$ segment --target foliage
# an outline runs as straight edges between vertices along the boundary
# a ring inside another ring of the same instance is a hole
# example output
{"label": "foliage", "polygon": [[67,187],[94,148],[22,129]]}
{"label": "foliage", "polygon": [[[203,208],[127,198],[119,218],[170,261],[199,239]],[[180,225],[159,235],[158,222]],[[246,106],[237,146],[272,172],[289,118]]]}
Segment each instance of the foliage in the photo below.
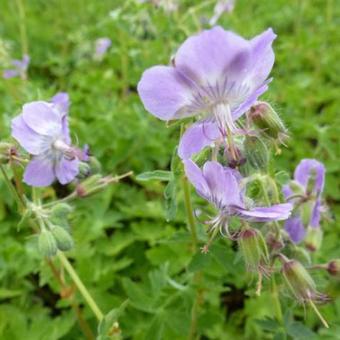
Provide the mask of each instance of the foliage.
{"label": "foliage", "polygon": [[[27,82],[17,78],[0,81],[0,139],[9,139],[10,119],[18,114],[24,102],[52,97],[58,90],[67,91],[71,98],[70,124],[80,144],[88,143],[92,152],[100,161],[104,172],[118,174],[133,170],[137,176],[125,179],[95,196],[77,201],[69,219],[75,246],[68,254],[78,273],[103,311],[109,313],[106,320],[113,322],[118,318],[124,337],[132,339],[187,339],[190,330],[192,306],[198,295],[198,332],[206,339],[319,339],[337,339],[340,327],[339,281],[315,271],[315,280],[333,299],[333,303],[319,307],[332,328],[328,330],[321,328],[316,317],[309,309],[307,313],[283,292],[281,301],[285,311],[284,324],[279,326],[273,318],[274,308],[269,292],[257,297],[251,275],[246,275],[237,248],[232,242],[221,238],[215,241],[207,255],[193,252],[190,233],[187,228],[181,183],[170,161],[179,136],[178,125],[166,126],[145,111],[136,92],[136,85],[144,69],[155,64],[164,64],[182,41],[201,27],[212,14],[214,1],[181,1],[178,12],[169,14],[149,3],[140,4],[136,1],[93,1],[63,0],[46,2],[39,0],[26,1],[18,0],[0,2],[0,61],[4,69],[12,59],[21,57],[24,37],[20,34],[25,27],[31,60]],[[271,25],[278,35],[274,45],[276,59],[270,91],[263,98],[272,103],[288,125],[292,138],[287,150],[275,159],[278,178],[287,177],[301,158],[312,157],[321,160],[327,166],[326,197],[333,215],[339,215],[340,188],[338,184],[340,124],[338,110],[339,49],[336,18],[340,15],[340,5],[335,1],[252,1],[238,0],[234,11],[221,17],[220,24],[249,38]],[[94,333],[97,328],[96,320],[65,274],[65,287],[56,281],[38,250],[38,240],[25,223],[16,228],[20,220],[15,204],[1,176],[0,181],[0,281],[0,333],[2,339],[84,339],[78,319],[84,318]],[[339,226],[332,222],[323,225],[325,232],[321,250],[315,255],[320,263],[338,257],[338,240]],[[112,46],[101,62],[93,59],[94,40],[105,35],[112,40]],[[45,193],[46,198],[63,197],[72,190],[55,184],[54,189]],[[198,223],[201,244],[207,241],[203,223]],[[195,196],[194,208],[201,210],[203,206],[200,199]],[[17,7],[21,2],[25,7],[25,19]],[[103,322],[99,328],[104,333],[111,327]],[[79,306],[78,314],[74,312],[74,306]]]}

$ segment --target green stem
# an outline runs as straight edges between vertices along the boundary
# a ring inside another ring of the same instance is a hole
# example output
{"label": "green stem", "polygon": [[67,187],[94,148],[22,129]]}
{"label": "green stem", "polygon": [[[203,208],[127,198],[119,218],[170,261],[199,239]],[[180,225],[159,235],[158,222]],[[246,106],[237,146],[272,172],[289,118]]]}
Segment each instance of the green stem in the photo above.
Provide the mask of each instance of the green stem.
{"label": "green stem", "polygon": [[25,208],[25,204],[23,200],[18,193],[16,189],[9,178],[3,166],[3,165],[0,164],[0,170],[5,180],[6,184],[8,187],[17,203],[18,207],[20,210],[20,211]]}
{"label": "green stem", "polygon": [[182,183],[183,185],[184,197],[184,201],[187,215],[188,225],[191,232],[193,247],[193,251],[196,252],[198,243],[197,233],[196,228],[195,219],[192,206],[190,192],[190,187],[188,181],[186,177],[183,177]]}
{"label": "green stem", "polygon": [[271,278],[272,294],[273,301],[276,315],[277,319],[281,325],[282,323],[283,325],[283,319],[281,306],[279,296],[277,289],[276,281],[274,275],[274,273]]}
{"label": "green stem", "polygon": [[22,54],[24,55],[28,55],[28,44],[26,28],[25,9],[22,0],[16,0],[16,4],[18,9],[20,35],[21,41]]}
{"label": "green stem", "polygon": [[57,255],[63,266],[66,270],[70,276],[85,300],[99,321],[101,321],[102,320],[104,315],[94,300],[81,280],[71,264],[68,260],[66,256],[62,252],[58,252]]}

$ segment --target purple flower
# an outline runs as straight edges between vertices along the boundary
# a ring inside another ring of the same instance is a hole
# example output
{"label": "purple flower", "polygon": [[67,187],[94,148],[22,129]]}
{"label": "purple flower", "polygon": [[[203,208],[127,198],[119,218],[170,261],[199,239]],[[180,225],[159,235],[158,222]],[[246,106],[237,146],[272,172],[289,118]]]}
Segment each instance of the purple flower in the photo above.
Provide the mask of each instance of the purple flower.
{"label": "purple flower", "polygon": [[216,225],[227,222],[227,218],[231,216],[237,216],[242,219],[254,222],[267,222],[287,219],[290,215],[292,208],[290,203],[279,204],[268,207],[254,207],[248,208],[245,204],[245,198],[244,191],[241,187],[240,183],[241,175],[234,169],[224,167],[217,162],[211,161],[207,161],[201,170],[193,161],[189,160],[184,161],[186,175],[189,180],[194,186],[198,194],[215,205],[220,212],[219,216],[215,219]]}
{"label": "purple flower", "polygon": [[325,168],[323,164],[316,160],[312,159],[303,159],[296,168],[294,174],[294,181],[283,187],[283,193],[286,199],[291,201],[297,208],[294,215],[286,221],[285,228],[290,237],[293,242],[298,243],[302,241],[305,237],[307,227],[318,228],[320,224],[321,202],[321,195],[324,187],[325,177]]}
{"label": "purple flower", "polygon": [[231,13],[233,10],[235,6],[235,0],[218,0],[214,8],[214,14],[210,20],[209,23],[211,26],[214,26],[222,15],[224,14],[222,13]]}
{"label": "purple flower", "polygon": [[23,79],[27,78],[26,77],[26,72],[28,68],[30,60],[30,58],[28,55],[24,55],[22,60],[13,60],[12,62],[13,68],[11,69],[4,70],[3,74],[3,78],[6,79],[7,79],[19,76]]}
{"label": "purple flower", "polygon": [[105,37],[104,38],[100,38],[96,40],[95,45],[95,58],[97,59],[101,59],[105,54],[109,47],[111,46],[112,42],[109,38]]}
{"label": "purple flower", "polygon": [[[219,135],[225,136],[229,132],[235,132],[237,128],[234,122],[243,115],[268,88],[268,77],[274,62],[274,54],[271,45],[276,36],[271,28],[250,40],[246,40],[232,32],[224,30],[220,27],[214,27],[186,40],[178,50],[172,66],[155,66],[145,71],[138,85],[138,91],[145,107],[151,114],[165,121],[194,116],[198,116],[202,118],[198,128],[195,124],[186,132],[190,135],[190,129],[196,129],[193,138],[195,139],[188,144],[201,143],[205,145],[208,139],[204,130],[204,122],[215,125],[220,131]],[[190,155],[191,151],[182,150],[182,154]],[[201,139],[205,140],[205,143],[197,141]]]}
{"label": "purple flower", "polygon": [[68,102],[68,96],[64,93],[60,93],[52,98],[52,103],[41,101],[32,102],[24,105],[21,114],[12,120],[12,135],[26,151],[32,155],[32,158],[25,170],[24,177],[24,182],[32,186],[47,186],[52,184],[56,178],[62,184],[66,184],[72,181],[77,175],[79,171],[79,159],[81,159],[81,151],[71,145],[67,114]]}

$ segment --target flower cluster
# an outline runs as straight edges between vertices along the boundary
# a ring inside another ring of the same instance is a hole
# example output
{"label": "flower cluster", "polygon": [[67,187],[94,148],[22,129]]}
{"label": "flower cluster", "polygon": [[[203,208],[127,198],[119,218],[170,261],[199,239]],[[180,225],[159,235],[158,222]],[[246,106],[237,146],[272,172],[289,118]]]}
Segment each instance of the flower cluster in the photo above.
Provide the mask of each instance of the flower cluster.
{"label": "flower cluster", "polygon": [[[202,250],[207,253],[209,245],[217,230],[237,243],[249,270],[258,272],[260,281],[263,273],[268,277],[275,270],[274,263],[277,258],[282,259],[282,274],[293,289],[293,294],[304,297],[298,301],[316,300],[323,295],[316,293],[315,284],[301,263],[287,257],[292,247],[306,237],[309,229],[319,230],[320,215],[322,211],[321,196],[324,184],[324,166],[316,160],[303,160],[296,169],[293,181],[283,187],[284,198],[268,168],[269,152],[273,150],[280,153],[278,146],[287,140],[288,132],[280,118],[271,105],[257,99],[266,91],[271,80],[269,76],[275,60],[272,44],[277,35],[270,28],[249,41],[220,27],[213,27],[187,39],[178,49],[169,66],[154,66],[144,72],[138,85],[138,91],[146,110],[163,121],[193,118],[198,120],[185,130],[179,142],[178,155],[183,162],[185,175],[195,188],[198,194],[213,205],[217,211],[216,217],[209,221],[212,237]],[[231,228],[235,219],[240,222]],[[284,221],[284,228],[278,221]]]}

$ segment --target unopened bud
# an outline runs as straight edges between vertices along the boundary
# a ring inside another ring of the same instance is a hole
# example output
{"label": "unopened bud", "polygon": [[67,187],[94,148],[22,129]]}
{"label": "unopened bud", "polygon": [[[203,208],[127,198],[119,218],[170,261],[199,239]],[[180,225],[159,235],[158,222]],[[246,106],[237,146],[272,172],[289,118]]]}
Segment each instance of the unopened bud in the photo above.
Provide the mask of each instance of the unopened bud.
{"label": "unopened bud", "polygon": [[305,194],[304,189],[297,181],[292,180],[292,181],[289,182],[289,186],[291,190],[292,190],[295,195],[301,195],[301,196]]}
{"label": "unopened bud", "polygon": [[101,172],[101,164],[98,160],[98,159],[92,156],[88,158],[90,159],[89,160],[88,163],[90,167],[91,174],[96,174]]}
{"label": "unopened bud", "polygon": [[259,138],[255,136],[246,136],[246,138],[244,144],[245,155],[246,159],[253,168],[259,170],[266,170],[268,165],[269,160],[269,156],[267,147],[263,141]]}
{"label": "unopened bud", "polygon": [[284,124],[279,116],[271,106],[271,105],[265,102],[258,102],[250,109],[249,116],[250,120],[254,123],[254,125],[263,131],[264,136],[278,140],[282,143],[284,143],[284,141],[288,136],[288,131]]}
{"label": "unopened bud", "polygon": [[300,205],[300,213],[302,222],[306,228],[310,223],[310,222],[315,204],[316,203],[312,200],[307,200]]}
{"label": "unopened bud", "polygon": [[327,270],[329,274],[339,279],[340,279],[340,259],[337,259],[330,261],[327,266]]}
{"label": "unopened bud", "polygon": [[72,238],[70,234],[63,228],[59,226],[54,226],[51,230],[52,233],[55,239],[58,249],[62,251],[66,251],[71,249],[73,247],[74,243]]}
{"label": "unopened bud", "polygon": [[89,164],[85,162],[80,162],[79,165],[79,172],[77,176],[79,179],[85,178],[89,176],[91,172]]}
{"label": "unopened bud", "polygon": [[10,143],[4,142],[0,142],[0,164],[4,164],[8,162],[11,152],[12,147],[13,147]]}
{"label": "unopened bud", "polygon": [[322,241],[323,233],[321,229],[322,228],[314,228],[309,226],[307,230],[307,234],[305,240],[305,244],[308,250],[309,250],[313,252],[319,249],[321,245]]}
{"label": "unopened bud", "polygon": [[51,232],[47,230],[44,230],[40,233],[38,241],[39,249],[43,256],[51,257],[55,255],[56,255],[58,249],[57,247],[57,243],[54,237]]}
{"label": "unopened bud", "polygon": [[96,174],[87,178],[79,184],[77,186],[76,191],[79,197],[84,197],[88,195],[94,191],[98,185],[99,182],[102,177],[100,174]]}
{"label": "unopened bud", "polygon": [[252,228],[248,228],[241,231],[238,238],[238,244],[246,265],[247,270],[252,271],[260,271],[266,273],[266,267],[269,262],[269,256],[267,246],[261,232]]}
{"label": "unopened bud", "polygon": [[293,294],[299,302],[307,302],[313,300],[326,300],[326,295],[321,294],[317,291],[315,282],[307,271],[301,263],[295,260],[288,260],[284,262],[282,269],[282,273],[289,288]]}

